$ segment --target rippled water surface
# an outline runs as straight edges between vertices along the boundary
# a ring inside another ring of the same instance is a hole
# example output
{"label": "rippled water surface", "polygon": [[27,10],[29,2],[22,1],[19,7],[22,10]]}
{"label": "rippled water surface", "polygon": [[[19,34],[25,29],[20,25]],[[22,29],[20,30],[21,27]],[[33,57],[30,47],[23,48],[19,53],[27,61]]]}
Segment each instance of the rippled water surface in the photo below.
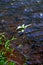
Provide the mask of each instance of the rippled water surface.
{"label": "rippled water surface", "polygon": [[[43,0],[0,0],[0,33],[5,32],[5,34],[9,39],[13,36],[17,38],[17,40],[12,42],[11,45],[12,43],[12,48],[16,48],[15,49],[13,52],[14,55],[10,57],[10,52],[6,52],[9,53],[5,55],[9,57],[8,58],[12,59],[14,61],[19,65],[24,65],[22,64],[27,63],[27,65],[43,65],[43,57],[42,59],[43,55]],[[24,23],[25,27],[27,25],[31,25],[29,26],[23,30],[25,31],[23,32],[21,31],[20,33],[18,29],[17,31],[17,27],[20,26],[22,26]],[[4,48],[0,46],[0,50],[2,48]],[[13,56],[18,56],[16,58]]]}

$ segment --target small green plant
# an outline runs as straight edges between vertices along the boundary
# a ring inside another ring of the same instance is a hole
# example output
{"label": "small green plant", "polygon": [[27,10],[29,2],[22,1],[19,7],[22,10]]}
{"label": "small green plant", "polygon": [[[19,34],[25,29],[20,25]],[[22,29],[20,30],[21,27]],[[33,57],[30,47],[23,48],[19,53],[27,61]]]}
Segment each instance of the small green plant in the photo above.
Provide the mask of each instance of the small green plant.
{"label": "small green plant", "polygon": [[24,30],[28,27],[32,25],[32,24],[27,25],[23,24],[24,25],[18,26],[16,30],[18,30],[20,32],[24,32]]}
{"label": "small green plant", "polygon": [[12,61],[11,62],[10,60],[9,65],[16,65],[16,63]]}
{"label": "small green plant", "polygon": [[17,30],[19,30],[19,32],[24,32],[25,27],[26,28],[24,24],[21,26],[19,26],[18,25]]}
{"label": "small green plant", "polygon": [[[4,45],[4,49],[2,49],[0,50],[0,65],[16,65],[16,63],[11,61],[10,62],[7,60],[7,57],[5,57],[6,51],[10,51],[11,52],[11,50],[14,50],[10,48],[10,45],[12,45],[10,44],[11,41],[16,40],[16,38],[14,38],[14,36],[10,40],[6,38],[6,36],[4,35],[4,33],[0,33],[0,45],[2,45],[3,46]],[[4,39],[4,42],[3,42],[3,39]],[[5,49],[6,51],[4,51]],[[4,43],[4,44],[3,43]]]}
{"label": "small green plant", "polygon": [[0,61],[0,65],[16,65],[16,63],[11,61],[10,62],[5,58],[7,57],[3,57],[1,54]]}

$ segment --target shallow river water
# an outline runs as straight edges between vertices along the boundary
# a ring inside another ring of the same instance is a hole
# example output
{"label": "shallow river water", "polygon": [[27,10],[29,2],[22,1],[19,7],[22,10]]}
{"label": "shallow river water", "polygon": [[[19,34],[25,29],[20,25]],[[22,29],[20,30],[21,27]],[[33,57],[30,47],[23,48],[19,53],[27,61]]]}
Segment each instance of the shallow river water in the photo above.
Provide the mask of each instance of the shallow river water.
{"label": "shallow river water", "polygon": [[[7,55],[8,59],[10,59],[16,62],[17,64],[18,65],[24,65],[22,64],[27,63],[27,65],[43,65],[43,0],[0,0],[0,33],[5,32],[5,34],[9,39],[13,36],[18,39],[16,40],[12,42],[11,41],[12,47],[12,48],[16,48],[15,49],[12,53],[13,53],[13,56],[10,56],[10,52],[7,52],[6,57]],[[22,26],[24,23],[25,27],[27,25],[31,25],[29,26],[25,29],[24,28],[24,32],[20,31],[20,33],[18,29],[17,31],[17,27],[20,26]],[[4,48],[0,46],[0,50],[2,48]]]}

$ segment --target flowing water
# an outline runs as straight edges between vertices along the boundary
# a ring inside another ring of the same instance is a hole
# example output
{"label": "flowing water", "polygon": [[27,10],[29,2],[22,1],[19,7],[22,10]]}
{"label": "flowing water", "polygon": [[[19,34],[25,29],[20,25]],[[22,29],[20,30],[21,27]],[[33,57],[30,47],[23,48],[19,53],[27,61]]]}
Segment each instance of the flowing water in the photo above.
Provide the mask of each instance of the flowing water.
{"label": "flowing water", "polygon": [[[8,58],[9,58],[14,61],[19,65],[23,65],[23,63],[27,63],[27,65],[43,65],[42,61],[43,63],[43,0],[0,0],[0,33],[5,32],[5,34],[9,39],[13,36],[17,38],[17,40],[12,42],[11,45],[12,43],[12,48],[16,48],[15,49],[13,52],[14,55],[10,57],[10,55],[9,57],[10,53],[7,53]],[[27,25],[32,24],[23,31],[25,32],[19,32],[19,30],[16,30],[18,26],[24,25],[23,24]],[[0,50],[2,48],[0,45]],[[18,57],[15,57],[16,56]]]}

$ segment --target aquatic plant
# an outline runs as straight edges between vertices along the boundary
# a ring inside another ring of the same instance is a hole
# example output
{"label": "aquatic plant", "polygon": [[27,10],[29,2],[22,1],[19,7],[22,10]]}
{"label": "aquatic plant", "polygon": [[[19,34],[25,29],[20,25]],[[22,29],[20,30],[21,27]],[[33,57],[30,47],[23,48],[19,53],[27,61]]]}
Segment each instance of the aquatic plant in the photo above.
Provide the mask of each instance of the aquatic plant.
{"label": "aquatic plant", "polygon": [[[16,63],[15,62],[11,61],[10,62],[7,60],[7,57],[5,55],[7,51],[9,51],[12,52],[13,49],[10,48],[10,46],[11,44],[10,43],[12,40],[15,40],[16,38],[14,38],[14,36],[11,38],[11,40],[7,39],[6,36],[3,33],[0,33],[0,46],[4,46],[4,49],[3,48],[0,50],[0,65],[6,65],[7,64],[7,65],[16,65]],[[4,41],[3,41],[4,38]],[[5,41],[5,42],[4,42]]]}
{"label": "aquatic plant", "polygon": [[27,25],[23,24],[24,25],[18,26],[16,30],[18,30],[20,32],[24,32],[24,31],[27,27],[31,26],[31,24]]}

